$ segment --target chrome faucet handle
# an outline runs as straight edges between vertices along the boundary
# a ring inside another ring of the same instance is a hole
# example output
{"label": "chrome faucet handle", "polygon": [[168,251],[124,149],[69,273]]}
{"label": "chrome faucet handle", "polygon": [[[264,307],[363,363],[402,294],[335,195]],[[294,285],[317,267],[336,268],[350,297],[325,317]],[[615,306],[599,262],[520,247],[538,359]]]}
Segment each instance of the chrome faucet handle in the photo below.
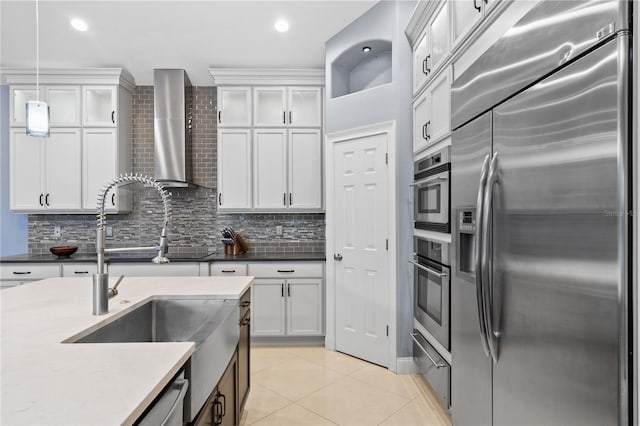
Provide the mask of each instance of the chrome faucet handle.
{"label": "chrome faucet handle", "polygon": [[109,288],[108,291],[108,297],[109,299],[114,297],[119,294],[117,288],[124,277],[124,275],[121,275],[116,282],[116,283],[113,288]]}

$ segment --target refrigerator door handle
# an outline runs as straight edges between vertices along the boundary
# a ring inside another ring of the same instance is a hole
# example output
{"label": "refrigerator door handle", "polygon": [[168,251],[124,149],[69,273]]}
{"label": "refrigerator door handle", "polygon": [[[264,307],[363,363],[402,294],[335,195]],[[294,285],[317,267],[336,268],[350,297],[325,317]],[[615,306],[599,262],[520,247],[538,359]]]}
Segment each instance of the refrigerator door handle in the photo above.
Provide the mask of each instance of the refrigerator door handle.
{"label": "refrigerator door handle", "polygon": [[491,161],[485,189],[483,211],[482,244],[481,258],[482,278],[484,298],[485,318],[487,329],[487,338],[489,349],[493,362],[497,364],[498,358],[498,346],[496,330],[494,330],[493,321],[494,306],[493,305],[493,277],[491,273],[489,262],[490,241],[492,236],[492,227],[491,212],[493,201],[493,186],[499,183],[498,176],[498,153],[495,152]]}
{"label": "refrigerator door handle", "polygon": [[486,356],[490,356],[487,333],[487,328],[485,318],[484,300],[482,280],[482,271],[481,258],[480,254],[483,247],[482,242],[483,216],[483,209],[484,193],[486,185],[489,166],[490,155],[488,153],[484,159],[481,170],[477,199],[476,210],[476,234],[474,260],[475,268],[475,276],[476,294],[478,313],[478,318],[480,329],[480,335],[482,346]]}

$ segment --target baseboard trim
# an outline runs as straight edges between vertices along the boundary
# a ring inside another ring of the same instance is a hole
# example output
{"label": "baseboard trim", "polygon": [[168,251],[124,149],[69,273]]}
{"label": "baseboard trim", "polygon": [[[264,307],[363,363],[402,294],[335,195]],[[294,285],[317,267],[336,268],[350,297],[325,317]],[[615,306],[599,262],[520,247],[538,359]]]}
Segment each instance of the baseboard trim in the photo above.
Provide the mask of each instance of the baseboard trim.
{"label": "baseboard trim", "polygon": [[253,336],[251,338],[251,344],[257,346],[324,346],[325,338],[324,336],[301,337],[297,336],[281,337]]}
{"label": "baseboard trim", "polygon": [[401,357],[397,359],[397,369],[396,374],[418,374],[417,368],[414,362],[413,357]]}

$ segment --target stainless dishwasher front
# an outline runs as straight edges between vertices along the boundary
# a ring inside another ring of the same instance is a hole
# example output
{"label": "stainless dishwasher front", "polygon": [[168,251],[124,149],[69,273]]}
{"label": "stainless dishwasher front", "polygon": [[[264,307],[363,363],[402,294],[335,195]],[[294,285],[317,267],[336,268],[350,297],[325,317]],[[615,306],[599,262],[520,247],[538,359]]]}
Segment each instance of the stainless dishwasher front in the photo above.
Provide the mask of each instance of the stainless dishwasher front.
{"label": "stainless dishwasher front", "polygon": [[136,424],[142,426],[182,426],[184,423],[184,415],[183,411],[184,403],[184,399],[189,386],[189,382],[184,376],[184,370],[178,376],[174,378],[173,382],[165,388],[158,398],[154,402],[151,407],[139,420]]}

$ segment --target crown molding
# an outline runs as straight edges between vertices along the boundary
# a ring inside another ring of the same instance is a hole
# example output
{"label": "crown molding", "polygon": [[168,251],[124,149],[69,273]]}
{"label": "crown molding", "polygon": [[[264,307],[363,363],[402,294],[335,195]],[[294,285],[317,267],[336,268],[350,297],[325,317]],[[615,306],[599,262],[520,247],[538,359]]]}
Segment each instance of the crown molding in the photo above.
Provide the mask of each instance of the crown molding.
{"label": "crown molding", "polygon": [[[120,85],[131,92],[133,92],[135,85],[135,81],[132,75],[126,70],[122,68],[76,68],[72,69],[40,69],[39,74],[40,84],[75,84],[98,85]],[[36,84],[36,73],[35,69],[20,68],[6,68],[0,70],[0,81],[4,84],[14,85],[19,84]]]}
{"label": "crown molding", "polygon": [[325,82],[325,73],[324,69],[271,69],[249,68],[210,68],[209,72],[216,86],[229,85],[305,85],[324,86]]}

